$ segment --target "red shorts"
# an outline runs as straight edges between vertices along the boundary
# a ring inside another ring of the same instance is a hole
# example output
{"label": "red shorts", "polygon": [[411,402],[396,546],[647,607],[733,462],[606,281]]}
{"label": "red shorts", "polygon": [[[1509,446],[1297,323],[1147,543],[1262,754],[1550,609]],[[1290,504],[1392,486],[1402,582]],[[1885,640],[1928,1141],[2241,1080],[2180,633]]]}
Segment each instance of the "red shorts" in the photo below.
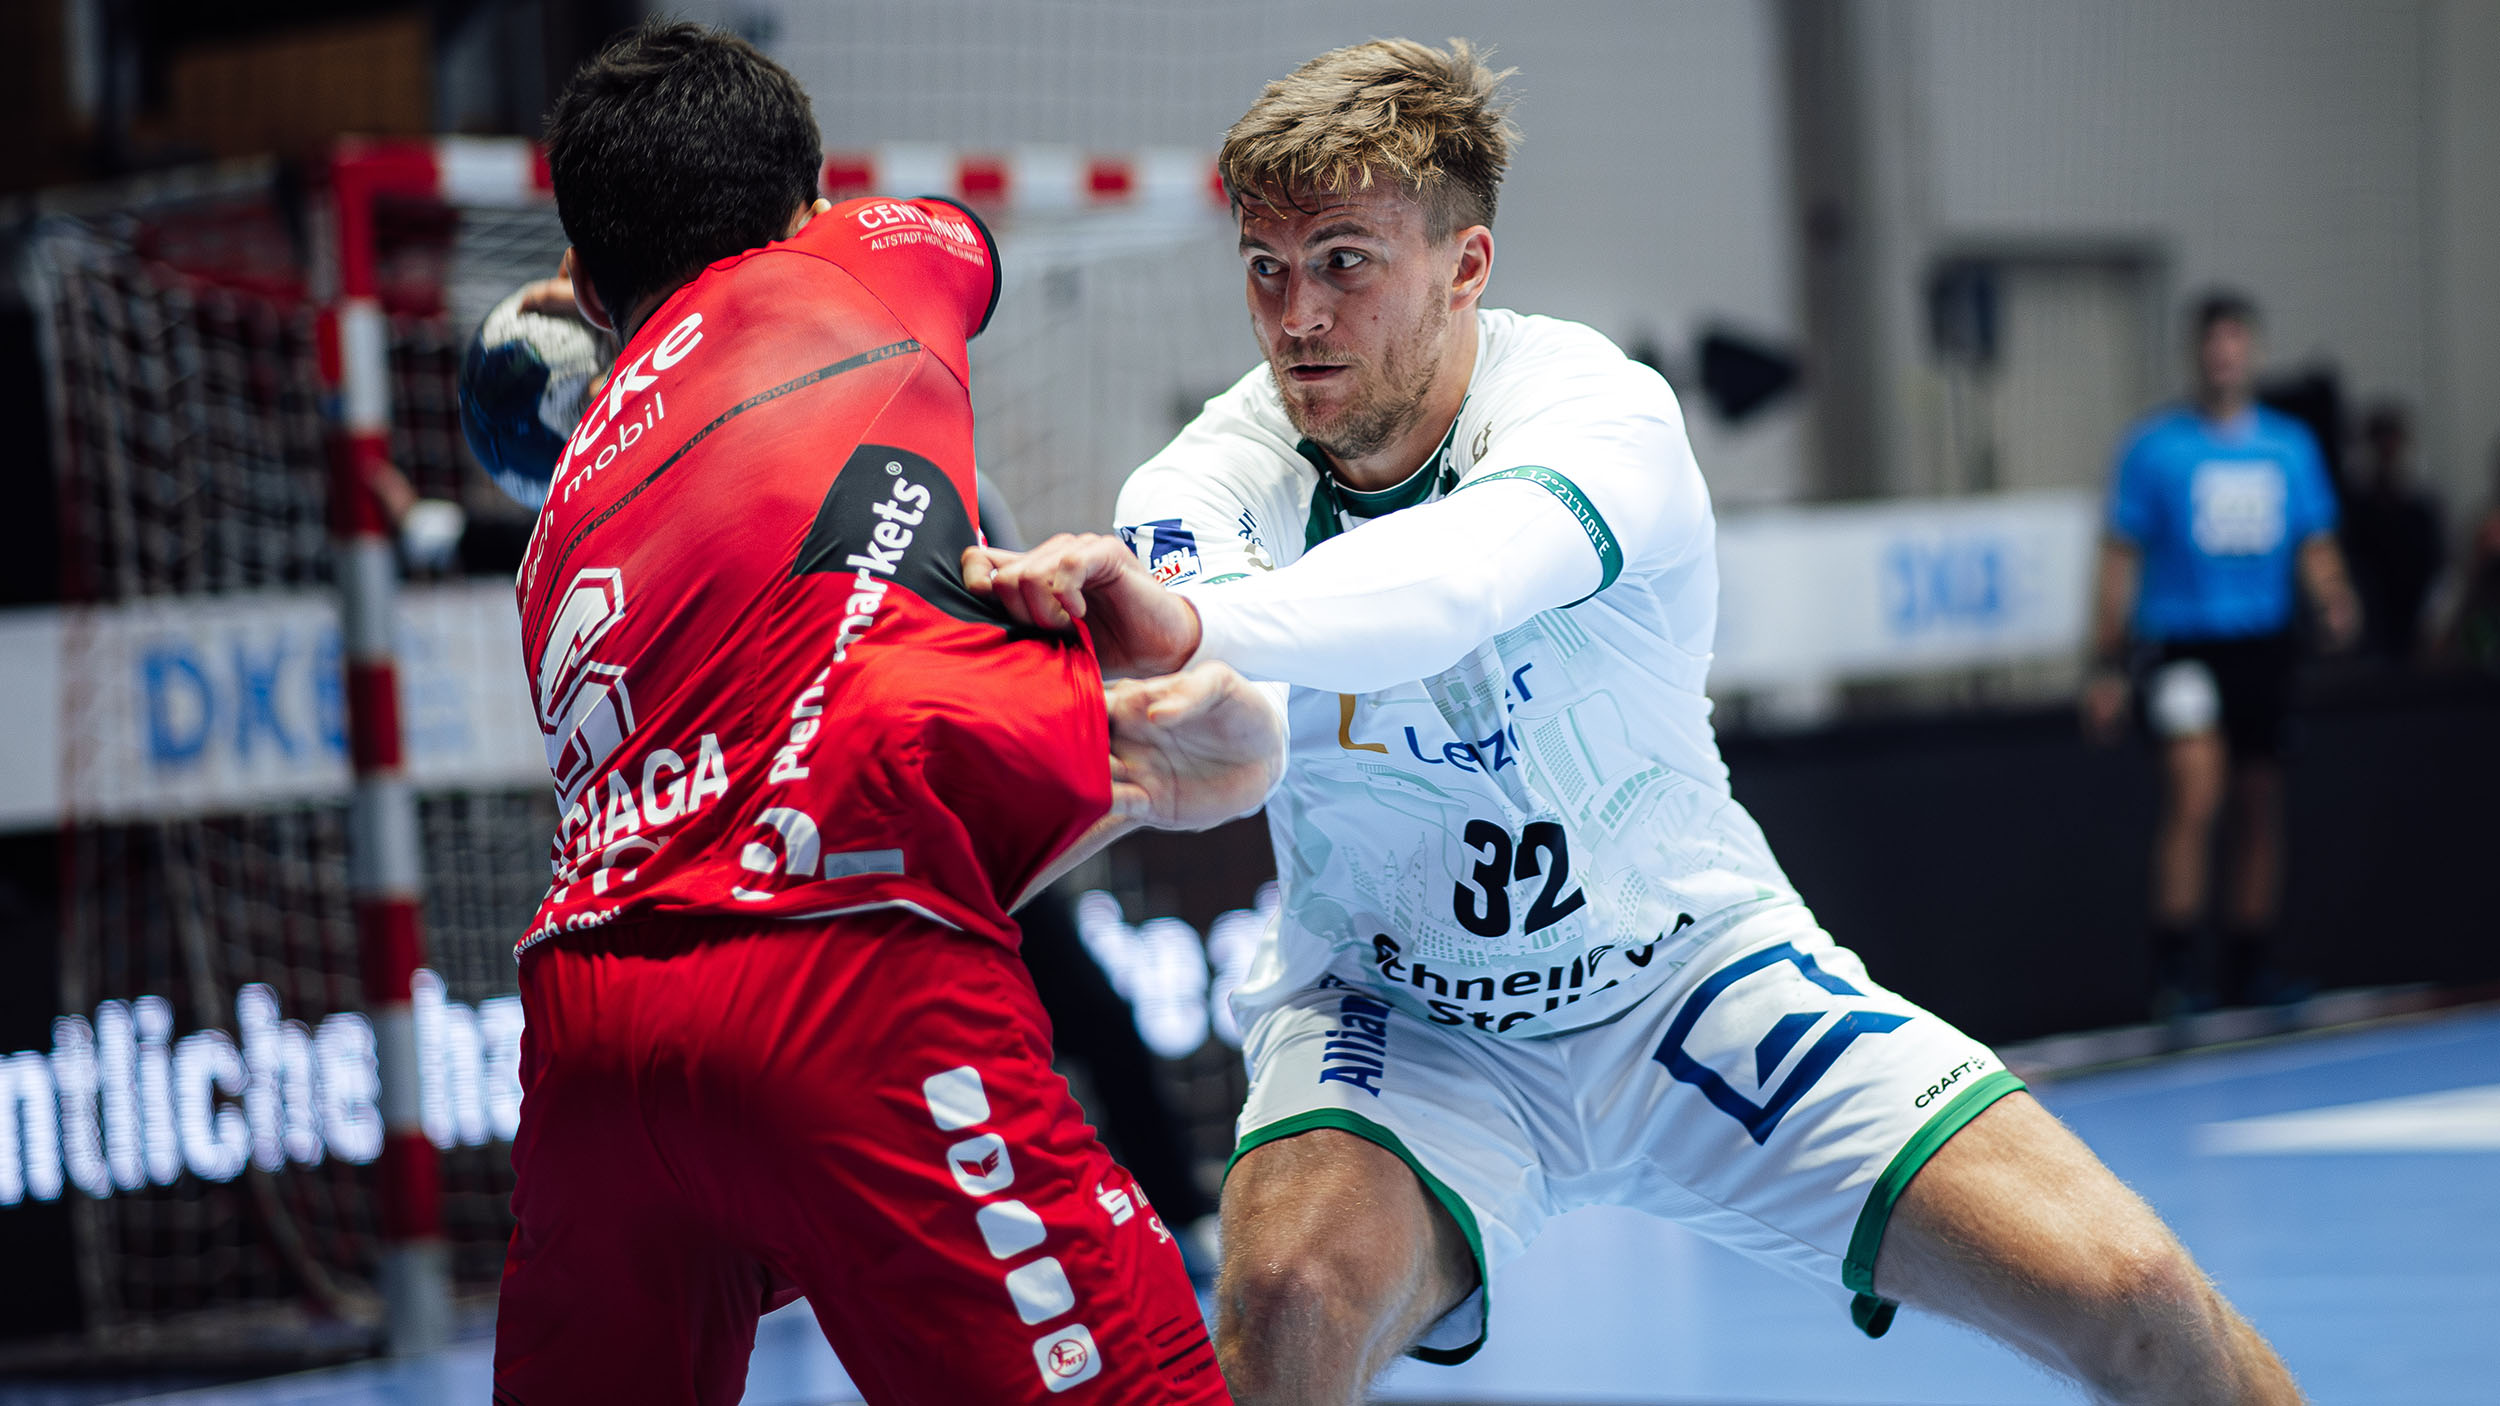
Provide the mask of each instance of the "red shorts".
{"label": "red shorts", "polygon": [[801,1294],[869,1403],[1229,1402],[1177,1246],[1133,1180],[1106,1154],[1050,1063],[1049,1027],[1019,958],[996,942],[951,933],[903,912],[873,912],[818,924],[629,925],[541,946],[522,962],[524,1114],[514,1147],[516,1228],[504,1273],[495,1352],[496,1401],[524,1406],[579,1402],[733,1402],[742,1394],[759,1314]]}

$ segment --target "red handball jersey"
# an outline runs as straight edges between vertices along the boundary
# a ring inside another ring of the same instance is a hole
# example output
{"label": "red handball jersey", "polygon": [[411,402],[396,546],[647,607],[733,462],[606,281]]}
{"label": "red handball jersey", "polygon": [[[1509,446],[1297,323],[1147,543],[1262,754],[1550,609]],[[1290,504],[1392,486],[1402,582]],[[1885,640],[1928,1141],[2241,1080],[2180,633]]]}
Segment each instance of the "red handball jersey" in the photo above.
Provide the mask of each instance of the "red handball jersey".
{"label": "red handball jersey", "polygon": [[560,808],[551,888],[519,947],[631,918],[694,914],[813,919],[877,908],[907,908],[958,929],[1013,942],[1007,908],[1028,882],[1108,808],[1107,725],[1099,671],[1085,640],[1024,632],[961,583],[959,554],[977,540],[967,342],[985,323],[998,293],[995,248],[975,217],[947,201],[867,199],[834,206],[788,240],[714,264],[663,304],[624,348],[560,460],[518,580],[526,663]]}

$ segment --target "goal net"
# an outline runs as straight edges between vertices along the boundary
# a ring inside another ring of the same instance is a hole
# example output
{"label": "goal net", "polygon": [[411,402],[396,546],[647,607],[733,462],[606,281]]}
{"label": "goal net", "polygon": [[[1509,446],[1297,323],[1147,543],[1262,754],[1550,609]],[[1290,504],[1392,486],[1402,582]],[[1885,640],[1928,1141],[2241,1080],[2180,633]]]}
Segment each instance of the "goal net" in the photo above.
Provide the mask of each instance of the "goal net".
{"label": "goal net", "polygon": [[[43,334],[64,593],[55,673],[63,752],[56,821],[61,885],[51,1047],[0,1054],[1,1111],[0,1212],[49,1200],[68,1206],[86,1342],[97,1351],[286,1358],[371,1345],[382,1237],[376,1032],[365,1016],[350,867],[319,311],[305,273],[339,257],[317,208],[263,169],[125,193],[43,219],[23,246],[20,277]],[[518,686],[508,578],[413,575],[401,599],[402,705],[419,805],[426,960],[414,997],[426,1136],[440,1151],[444,1235],[457,1291],[491,1294],[508,1234],[519,1015],[510,947],[543,892],[553,811],[527,710],[496,712]],[[985,212],[1002,244],[1002,301],[973,358],[980,456],[1029,533],[1106,528],[1121,479],[1251,362],[1227,221],[1207,201]],[[380,202],[371,233],[391,365],[390,459],[421,495],[461,503],[474,526],[528,521],[467,458],[453,388],[465,339],[495,300],[554,269],[564,238],[547,204],[465,205],[448,179],[445,196]],[[1239,1093],[1225,1023],[1182,1020],[1168,1070],[1198,1142],[1220,1154]]]}
{"label": "goal net", "polygon": [[[46,218],[24,244],[19,277],[42,331],[63,570],[57,653],[33,661],[59,695],[57,1007],[50,1049],[9,1056],[0,1214],[43,1199],[67,1203],[80,1319],[91,1348],[118,1356],[293,1358],[367,1349],[377,1320],[379,1086],[353,913],[318,318],[303,271],[335,253],[269,172],[244,172]],[[543,893],[545,838],[555,818],[544,784],[500,758],[463,758],[455,735],[418,804],[429,959],[415,998],[425,1136],[440,1149],[441,1217],[456,1285],[491,1291],[506,1242],[519,1015],[509,946]],[[465,459],[452,387],[461,350],[485,300],[552,269],[563,241],[550,213],[403,203],[376,212],[393,388],[392,460],[422,495],[462,503],[475,522],[527,522]],[[462,664],[459,640],[420,655],[401,691],[412,730],[470,721],[421,667]],[[468,610],[509,586],[442,583]]]}

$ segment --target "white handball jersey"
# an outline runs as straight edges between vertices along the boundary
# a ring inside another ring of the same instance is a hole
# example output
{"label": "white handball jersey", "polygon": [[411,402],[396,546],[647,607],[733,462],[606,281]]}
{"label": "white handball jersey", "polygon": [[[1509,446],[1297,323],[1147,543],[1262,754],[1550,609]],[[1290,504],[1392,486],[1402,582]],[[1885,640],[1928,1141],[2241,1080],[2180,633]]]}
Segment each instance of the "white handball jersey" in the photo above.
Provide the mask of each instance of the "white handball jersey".
{"label": "white handball jersey", "polygon": [[1277,924],[1235,998],[1244,1025],[1332,969],[1441,1024],[1513,1037],[1553,1034],[1616,1016],[1741,917],[1796,898],[1752,818],[1733,800],[1704,695],[1717,601],[1713,517],[1672,390],[1591,328],[1564,321],[1483,309],[1469,396],[1440,449],[1403,485],[1371,494],[1345,489],[1291,426],[1265,365],[1222,394],[1125,485],[1118,530],[1155,576],[1195,601],[1207,636],[1199,655],[1285,685],[1290,761],[1267,810],[1283,891]]}

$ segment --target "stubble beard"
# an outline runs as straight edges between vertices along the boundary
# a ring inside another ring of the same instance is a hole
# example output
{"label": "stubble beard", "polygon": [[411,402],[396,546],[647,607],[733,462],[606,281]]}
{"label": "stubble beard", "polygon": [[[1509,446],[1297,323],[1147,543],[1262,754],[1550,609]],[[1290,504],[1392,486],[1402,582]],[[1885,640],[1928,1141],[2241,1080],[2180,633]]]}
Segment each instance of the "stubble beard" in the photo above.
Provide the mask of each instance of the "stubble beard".
{"label": "stubble beard", "polygon": [[1290,422],[1301,435],[1339,461],[1359,459],[1380,451],[1412,429],[1419,420],[1437,367],[1436,349],[1441,346],[1452,313],[1440,300],[1425,303],[1416,325],[1387,345],[1376,362],[1358,368],[1356,393],[1326,421],[1315,420],[1295,393],[1287,371],[1293,363],[1315,352],[1325,356],[1325,343],[1282,343],[1269,358],[1271,373]]}

